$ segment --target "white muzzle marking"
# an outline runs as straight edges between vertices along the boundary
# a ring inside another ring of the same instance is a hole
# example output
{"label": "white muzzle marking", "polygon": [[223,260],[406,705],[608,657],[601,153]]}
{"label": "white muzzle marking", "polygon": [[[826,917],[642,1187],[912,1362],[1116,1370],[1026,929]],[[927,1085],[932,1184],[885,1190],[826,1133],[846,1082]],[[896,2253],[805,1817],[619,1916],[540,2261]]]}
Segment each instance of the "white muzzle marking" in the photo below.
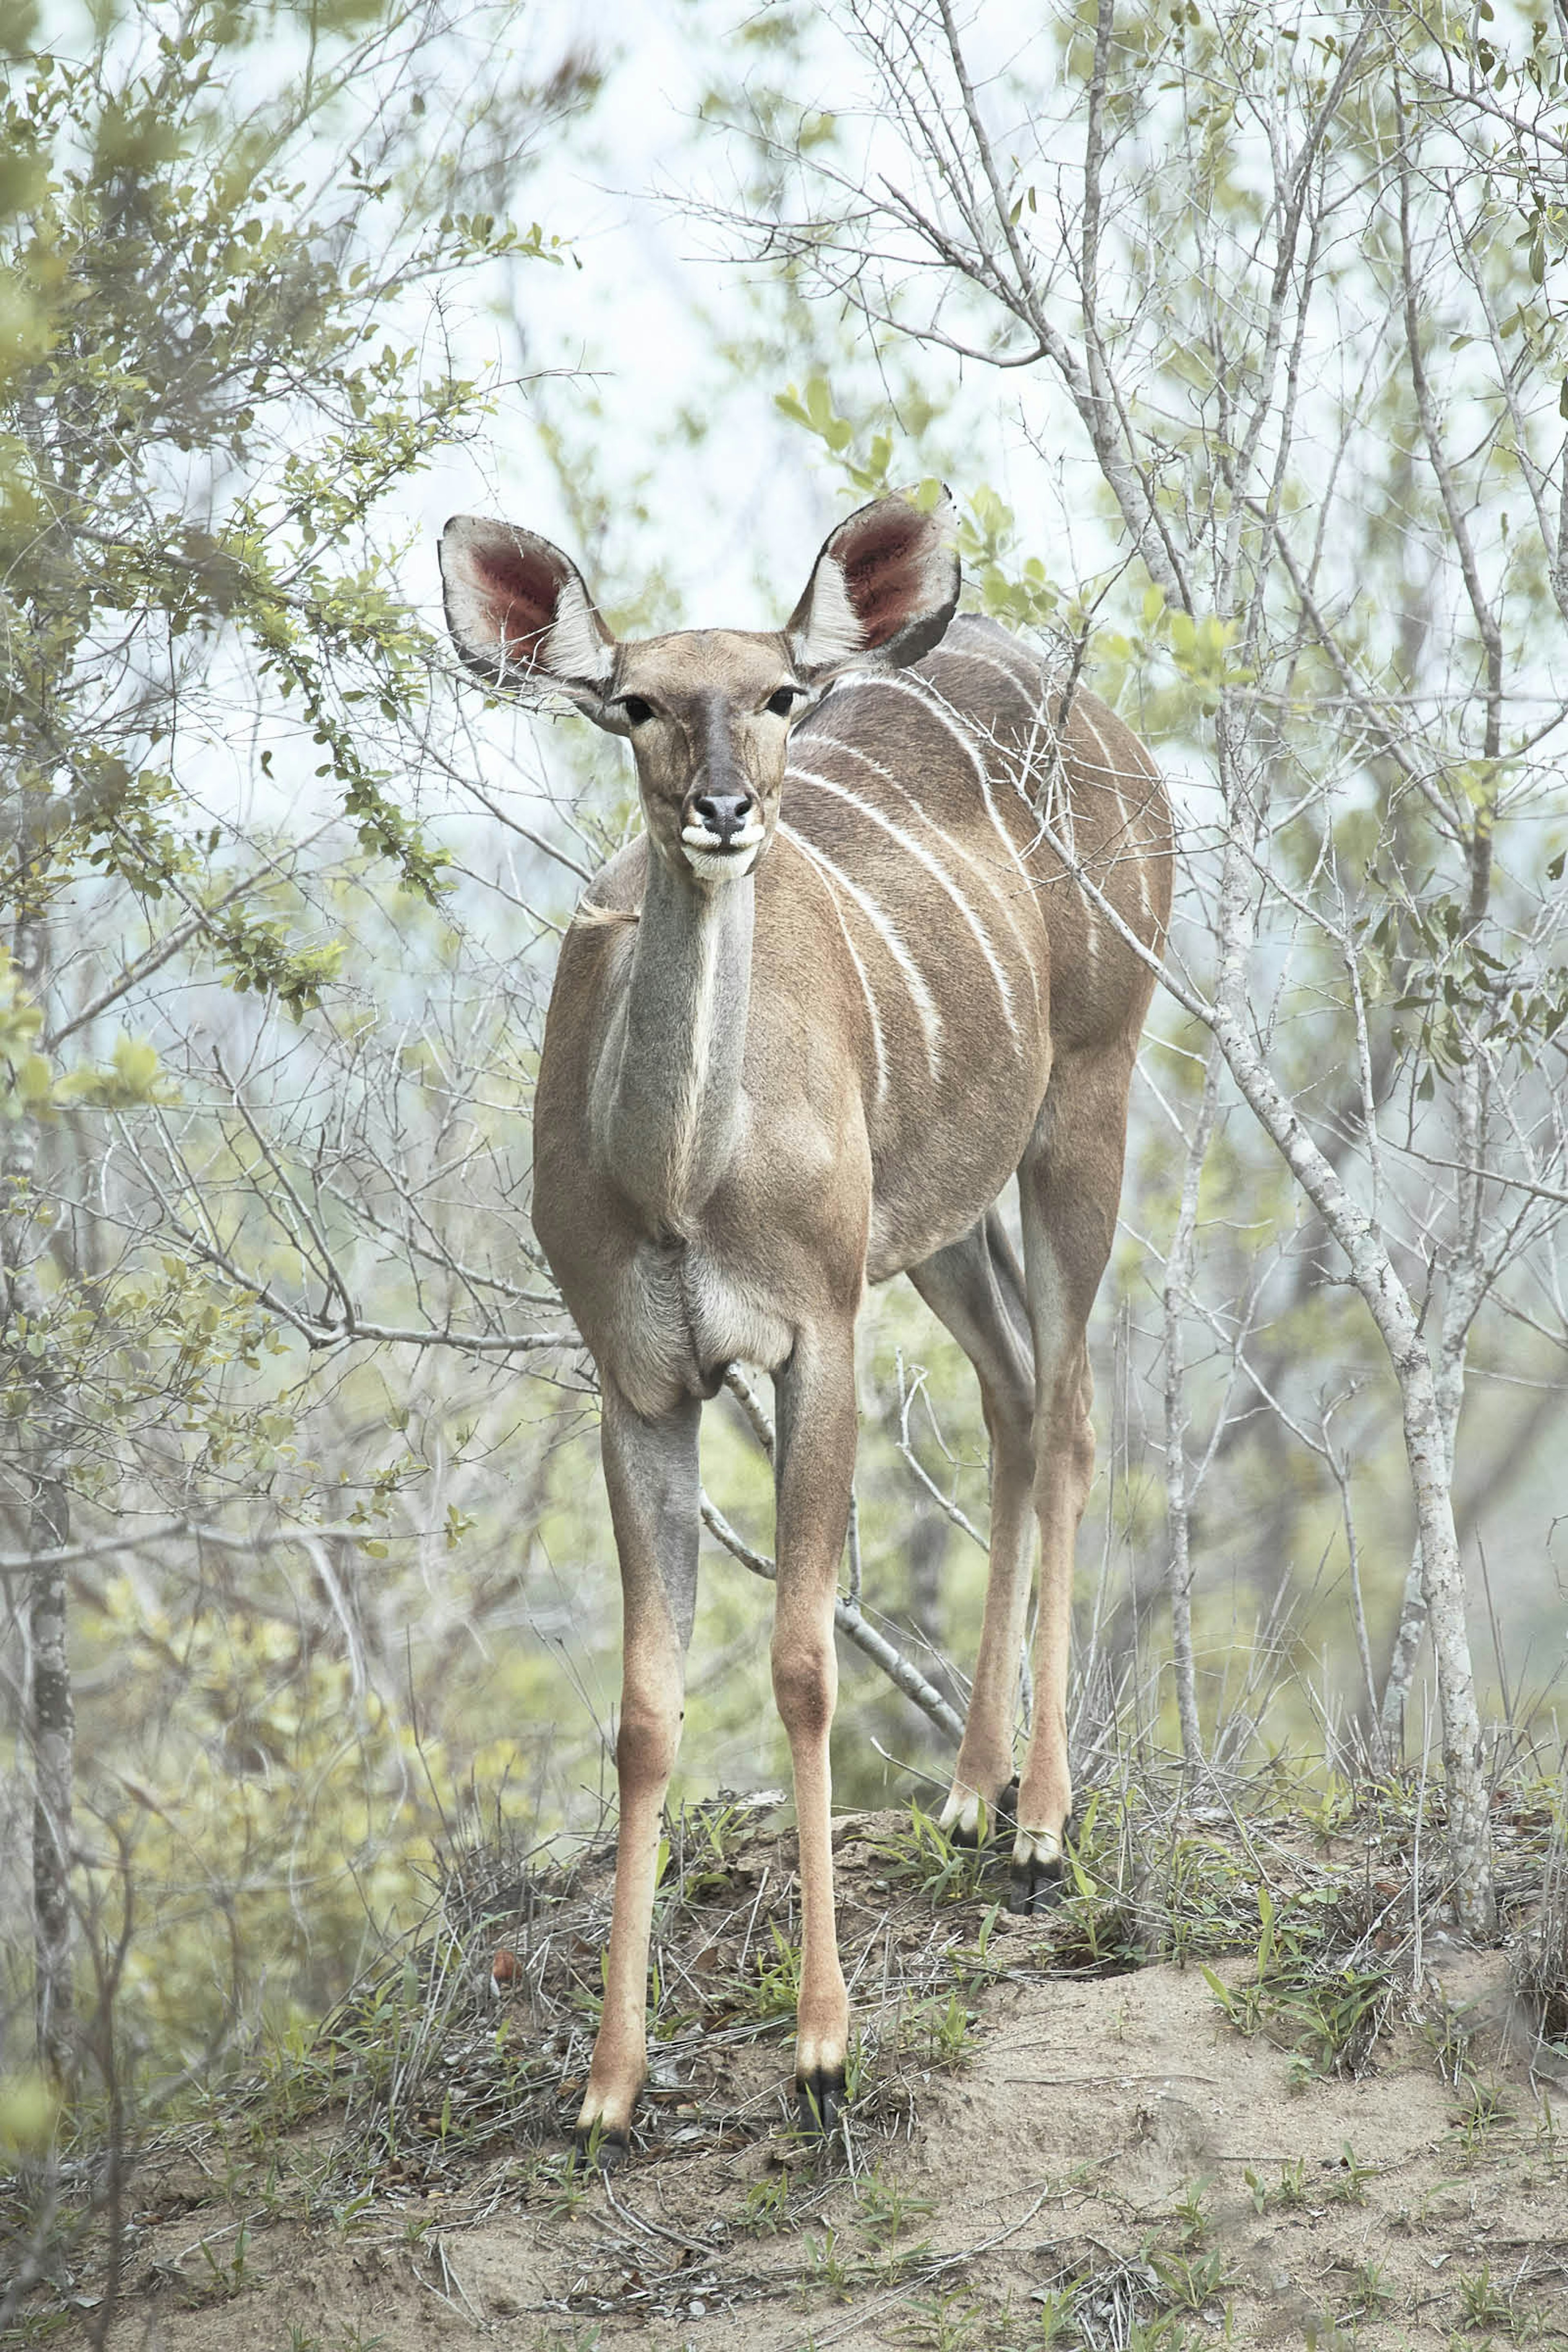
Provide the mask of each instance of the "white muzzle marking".
{"label": "white muzzle marking", "polygon": [[705,828],[689,824],[682,829],[681,839],[684,853],[693,872],[704,881],[727,881],[740,878],[751,871],[764,837],[764,828],[759,824],[742,832],[727,846]]}

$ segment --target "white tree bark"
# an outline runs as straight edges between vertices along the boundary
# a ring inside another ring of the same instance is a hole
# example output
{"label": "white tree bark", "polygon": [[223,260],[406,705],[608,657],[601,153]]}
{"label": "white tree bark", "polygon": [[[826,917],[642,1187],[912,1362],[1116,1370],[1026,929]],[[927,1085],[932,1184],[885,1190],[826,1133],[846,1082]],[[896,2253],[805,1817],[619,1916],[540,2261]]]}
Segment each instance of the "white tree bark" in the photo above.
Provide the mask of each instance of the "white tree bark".
{"label": "white tree bark", "polygon": [[[1464,1401],[1469,1333],[1487,1286],[1479,1228],[1481,1181],[1475,1172],[1480,1164],[1481,1075],[1473,1056],[1458,1072],[1454,1093],[1462,1167],[1457,1177],[1458,1234],[1447,1260],[1438,1334],[1436,1394],[1447,1474],[1451,1484],[1457,1451],[1458,1426]],[[1395,1758],[1402,1752],[1405,1715],[1415,1664],[1429,1619],[1421,1539],[1416,1537],[1402,1597],[1400,1615],[1379,1711],[1379,1727],[1387,1753]]]}
{"label": "white tree bark", "polygon": [[1209,1030],[1240,1093],[1345,1256],[1351,1278],[1384,1344],[1399,1391],[1405,1448],[1416,1516],[1424,1598],[1436,1659],[1448,1815],[1449,1866],[1456,1914],[1468,1933],[1489,1936],[1495,1924],[1487,1788],[1437,1374],[1416,1307],[1396,1270],[1384,1232],[1351,1192],[1269,1066],[1251,1018],[1250,963],[1257,943],[1258,803],[1246,779],[1246,738],[1232,714],[1222,709],[1217,730],[1227,816],[1219,905],[1216,995],[1209,1002],[1145,949],[1079,862],[1070,844],[1042,817],[1041,832],[1096,908],[1131,948],[1154,964],[1173,998]]}
{"label": "white tree bark", "polygon": [[1228,983],[1237,992],[1218,997],[1207,1015],[1231,1075],[1346,1257],[1352,1281],[1373,1318],[1399,1388],[1405,1446],[1416,1516],[1423,1594],[1436,1660],[1448,1815],[1449,1860],[1457,1916],[1469,1933],[1489,1935],[1494,1925],[1487,1788],[1465,1605],[1463,1577],[1452,1506],[1450,1454],[1438,1378],[1415,1307],[1394,1267],[1384,1235],[1347,1189],[1271,1073],[1244,1013],[1246,952],[1252,943],[1239,935],[1240,895],[1226,891],[1221,915],[1228,932],[1222,945],[1222,990]]}

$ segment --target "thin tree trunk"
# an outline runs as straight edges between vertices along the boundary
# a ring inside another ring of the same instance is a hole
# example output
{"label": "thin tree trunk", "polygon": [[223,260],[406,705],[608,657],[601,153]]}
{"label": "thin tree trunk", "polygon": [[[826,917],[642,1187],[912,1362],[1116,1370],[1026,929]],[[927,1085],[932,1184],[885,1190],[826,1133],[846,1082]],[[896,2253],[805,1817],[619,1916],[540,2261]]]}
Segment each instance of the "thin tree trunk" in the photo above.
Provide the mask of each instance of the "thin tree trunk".
{"label": "thin tree trunk", "polygon": [[1168,1564],[1175,1685],[1184,1763],[1191,1770],[1202,1767],[1204,1757],[1196,1695],[1191,1616],[1193,1569],[1190,1547],[1191,1493],[1185,1448],[1188,1417],[1183,1322],[1192,1290],[1200,1181],[1215,1119],[1220,1057],[1216,1047],[1210,1049],[1194,1130],[1189,1141],[1176,1223],[1166,1258],[1163,1295],[1165,1379],[1165,1466]]}
{"label": "thin tree trunk", "polygon": [[[74,2069],[75,2035],[72,1981],[73,1913],[70,1888],[74,1766],[74,1712],[68,1654],[67,1572],[59,1567],[38,1562],[30,1573],[28,1732],[34,1774],[32,1853],[37,2040],[41,2061],[57,2079],[68,2080]],[[35,1556],[62,1548],[68,1540],[68,1497],[62,1468],[59,1415],[46,1406],[44,1427],[36,1452],[28,1545]]]}
{"label": "thin tree trunk", "polygon": [[[1420,265],[1412,238],[1412,167],[1405,136],[1404,105],[1396,69],[1394,98],[1399,129],[1399,226],[1405,340],[1421,436],[1447,517],[1485,663],[1486,690],[1481,774],[1486,780],[1465,838],[1468,884],[1463,938],[1467,946],[1485,924],[1489,904],[1502,728],[1505,651],[1500,624],[1489,596],[1470,531],[1470,517],[1442,436],[1445,419],[1429,381],[1419,299]],[[1423,1451],[1442,1472],[1446,1526],[1435,1538],[1453,1545],[1453,1575],[1462,1612],[1462,1587],[1451,1503],[1451,1482],[1470,1329],[1488,1285],[1482,1244],[1482,1178],[1487,1103],[1483,1066],[1472,1043],[1465,1041],[1453,1089],[1459,1144],[1456,1230],[1447,1260],[1436,1371],[1424,1345],[1421,1351],[1432,1390],[1430,1407],[1423,1409]],[[1454,1653],[1447,1561],[1435,1572],[1428,1545],[1434,1538],[1418,1511],[1419,1603],[1414,1591],[1416,1562],[1413,1562],[1380,1716],[1390,1747],[1402,1736],[1404,1713],[1424,1611],[1437,1654],[1441,1693],[1445,1652]],[[1467,1808],[1485,1803],[1484,1789],[1466,1790]],[[1450,1727],[1445,1715],[1445,1768]]]}
{"label": "thin tree trunk", "polygon": [[[27,1402],[17,1465],[26,1501],[28,1570],[28,1666],[23,1728],[33,1775],[32,1866],[36,2036],[41,2063],[59,2080],[74,2073],[76,2041],[72,1979],[74,1919],[69,1880],[73,1845],[74,1709],[68,1666],[67,1570],[47,1555],[62,1550],[69,1541],[68,1466],[70,1430],[56,1344],[48,1331],[48,1307],[33,1270],[39,1240],[35,1213],[39,1123],[34,1112],[14,1102],[4,1161],[5,1202],[0,1215],[0,1247],[5,1276],[5,1345],[22,1376],[16,1384]],[[35,1003],[40,1003],[49,961],[47,917],[24,898],[14,927],[13,956],[21,983]]]}
{"label": "thin tree trunk", "polygon": [[1462,1571],[1453,1513],[1448,1444],[1438,1379],[1416,1310],[1393,1264],[1384,1236],[1345,1188],[1268,1067],[1234,997],[1213,1006],[1213,1027],[1233,1077],[1346,1256],[1353,1282],[1382,1339],[1399,1389],[1406,1457],[1416,1516],[1424,1601],[1436,1660],[1448,1808],[1449,1864],[1458,1917],[1468,1933],[1489,1935],[1494,1923],[1487,1788],[1466,1616]]}
{"label": "thin tree trunk", "polygon": [[[1457,1432],[1464,1401],[1469,1333],[1488,1285],[1482,1253],[1482,1183],[1476,1171],[1484,1164],[1486,1110],[1483,1070],[1479,1055],[1468,1050],[1453,1083],[1458,1131],[1457,1234],[1447,1260],[1437,1349],[1436,1395],[1447,1475],[1451,1483],[1457,1451]],[[1421,1542],[1416,1538],[1405,1580],[1399,1620],[1379,1712],[1380,1727],[1387,1752],[1395,1759],[1403,1752],[1405,1718],[1415,1663],[1428,1620]],[[1484,912],[1490,865],[1489,849],[1483,874],[1472,849],[1472,928]]]}
{"label": "thin tree trunk", "polygon": [[[1218,971],[1214,1002],[1207,1003],[1167,967],[1164,980],[1178,1002],[1208,1026],[1245,1100],[1277,1148],[1347,1260],[1350,1275],[1384,1343],[1400,1392],[1403,1430],[1421,1549],[1423,1590],[1436,1661],[1448,1812],[1448,1861],[1457,1916],[1468,1933],[1488,1936],[1495,1924],[1487,1791],[1437,1376],[1417,1310],[1395,1268],[1381,1229],[1347,1188],[1275,1076],[1255,1034],[1249,987],[1262,827],[1260,804],[1247,769],[1246,721],[1223,706],[1215,727],[1227,817],[1219,898]],[[1072,846],[1043,823],[1042,831],[1098,908],[1136,948],[1138,943],[1078,861]]]}

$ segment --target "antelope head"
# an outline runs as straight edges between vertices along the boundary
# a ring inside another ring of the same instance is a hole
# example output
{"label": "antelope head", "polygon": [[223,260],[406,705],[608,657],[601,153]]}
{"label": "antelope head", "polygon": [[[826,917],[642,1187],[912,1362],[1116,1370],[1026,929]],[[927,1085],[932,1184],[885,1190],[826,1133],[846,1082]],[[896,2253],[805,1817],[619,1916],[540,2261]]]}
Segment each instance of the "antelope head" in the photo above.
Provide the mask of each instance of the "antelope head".
{"label": "antelope head", "polygon": [[638,641],[616,640],[600,615],[574,563],[546,540],[510,525],[460,515],[447,524],[440,548],[447,615],[463,659],[490,684],[531,698],[561,695],[604,729],[631,740],[648,838],[666,866],[713,887],[750,873],[775,828],[791,724],[846,670],[912,664],[940,641],[956,607],[960,580],[947,494],[930,511],[897,493],[863,507],[828,534],[795,609],[781,632],[690,631]]}

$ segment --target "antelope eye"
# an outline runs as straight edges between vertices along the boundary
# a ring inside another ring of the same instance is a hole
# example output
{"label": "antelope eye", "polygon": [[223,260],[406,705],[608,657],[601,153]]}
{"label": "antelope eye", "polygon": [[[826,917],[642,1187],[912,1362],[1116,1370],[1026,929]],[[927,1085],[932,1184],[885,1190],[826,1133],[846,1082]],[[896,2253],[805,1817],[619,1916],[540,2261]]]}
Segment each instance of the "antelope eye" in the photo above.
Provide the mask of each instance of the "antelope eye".
{"label": "antelope eye", "polygon": [[767,700],[765,708],[769,712],[783,719],[788,718],[795,702],[799,698],[800,690],[791,687],[783,687],[774,692]]}
{"label": "antelope eye", "polygon": [[622,698],[620,707],[629,725],[637,727],[651,719],[654,715],[653,706],[642,698],[634,695]]}

